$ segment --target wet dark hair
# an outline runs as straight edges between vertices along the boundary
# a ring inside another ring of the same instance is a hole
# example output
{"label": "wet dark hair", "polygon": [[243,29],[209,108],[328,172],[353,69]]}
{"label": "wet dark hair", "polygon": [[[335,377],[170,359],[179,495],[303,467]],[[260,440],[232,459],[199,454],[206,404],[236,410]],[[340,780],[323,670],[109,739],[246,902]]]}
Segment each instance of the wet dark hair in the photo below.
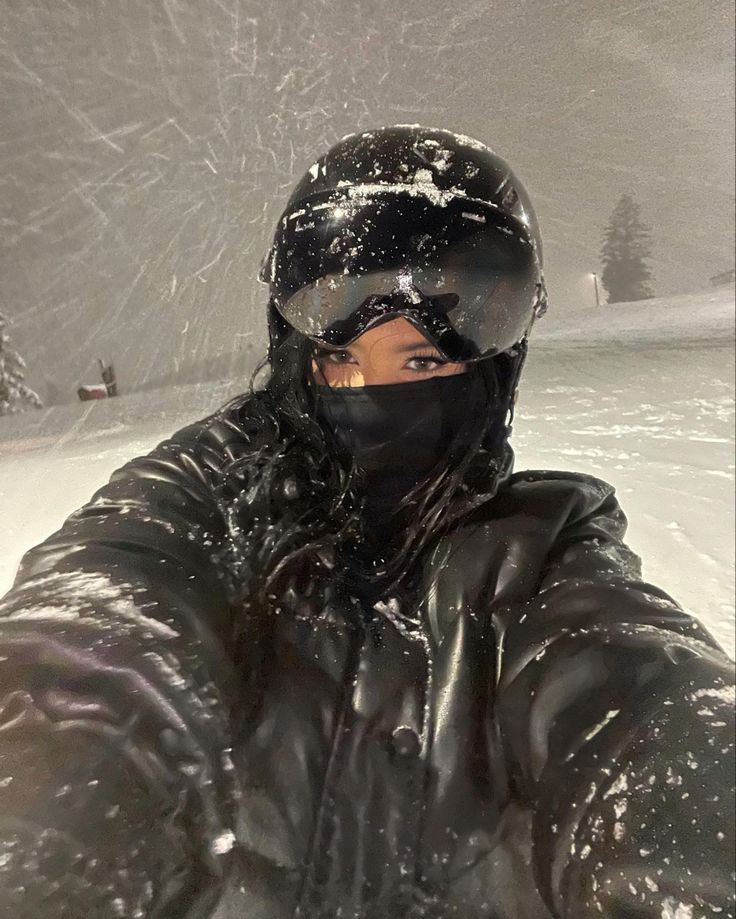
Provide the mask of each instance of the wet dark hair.
{"label": "wet dark hair", "polygon": [[516,379],[514,353],[469,363],[467,372],[472,375],[471,401],[466,407],[466,423],[430,475],[402,499],[395,515],[401,522],[385,551],[367,563],[366,547],[372,536],[360,495],[360,473],[342,456],[332,434],[317,421],[312,366],[315,342],[291,330],[270,353],[270,375],[260,389],[257,382],[269,361],[263,360],[252,377],[250,393],[238,400],[239,418],[249,437],[250,449],[226,468],[219,498],[231,536],[221,558],[230,574],[233,599],[251,607],[288,607],[305,618],[328,614],[335,592],[361,592],[382,596],[396,595],[414,570],[415,563],[430,541],[495,493],[499,475],[514,459],[507,440],[511,424],[507,416]]}

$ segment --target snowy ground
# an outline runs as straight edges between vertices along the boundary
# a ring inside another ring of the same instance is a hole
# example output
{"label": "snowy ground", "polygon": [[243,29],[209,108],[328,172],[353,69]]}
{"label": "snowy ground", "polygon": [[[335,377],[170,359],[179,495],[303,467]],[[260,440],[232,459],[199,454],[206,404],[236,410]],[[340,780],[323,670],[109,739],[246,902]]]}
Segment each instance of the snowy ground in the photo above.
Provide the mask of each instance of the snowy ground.
{"label": "snowy ground", "polygon": [[[734,652],[734,404],[733,291],[732,287],[696,296],[606,308],[540,324],[524,378],[514,438],[518,468],[556,468],[588,472],[614,483],[630,521],[629,542],[643,558],[645,577],[665,589],[707,624],[733,656]],[[148,450],[174,429],[207,413],[247,386],[243,380],[214,384],[184,385],[165,391],[135,394],[107,402],[70,405],[0,420],[0,594],[9,587],[22,552],[49,534],[127,459]]]}

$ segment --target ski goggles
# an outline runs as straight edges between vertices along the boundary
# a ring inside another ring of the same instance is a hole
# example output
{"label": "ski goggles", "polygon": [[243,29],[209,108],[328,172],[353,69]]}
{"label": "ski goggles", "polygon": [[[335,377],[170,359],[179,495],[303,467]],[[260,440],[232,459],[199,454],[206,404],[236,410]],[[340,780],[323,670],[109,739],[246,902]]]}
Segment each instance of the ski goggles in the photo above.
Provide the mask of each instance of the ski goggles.
{"label": "ski goggles", "polygon": [[355,196],[321,202],[282,218],[273,247],[262,269],[261,280],[270,284],[274,305],[290,326],[311,339],[344,348],[372,326],[402,315],[422,330],[448,360],[467,361],[504,352],[527,335],[535,318],[546,308],[544,283],[534,244],[524,224],[482,202],[456,196],[440,206],[421,195],[374,193],[363,199]]}

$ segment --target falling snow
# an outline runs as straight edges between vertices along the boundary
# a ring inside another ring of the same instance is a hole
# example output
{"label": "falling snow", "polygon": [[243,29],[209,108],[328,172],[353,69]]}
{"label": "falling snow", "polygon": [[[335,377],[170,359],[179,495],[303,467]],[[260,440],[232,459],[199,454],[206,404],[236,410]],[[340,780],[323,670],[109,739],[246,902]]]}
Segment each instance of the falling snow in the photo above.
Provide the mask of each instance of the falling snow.
{"label": "falling snow", "polygon": [[[644,559],[644,574],[705,622],[734,654],[733,499],[733,287],[708,289],[708,276],[733,265],[732,164],[731,36],[719,11],[681,2],[664,21],[656,5],[624,0],[582,20],[569,0],[537,5],[535,28],[529,28],[528,4],[469,3],[454,10],[436,0],[347,4],[213,0],[91,5],[78,0],[52,3],[7,4],[0,41],[0,76],[8,119],[2,149],[5,211],[0,259],[15,341],[28,363],[28,382],[53,407],[0,423],[0,595],[9,587],[23,551],[49,534],[124,462],[243,390],[265,346],[264,291],[254,280],[288,190],[319,153],[343,133],[404,120],[471,131],[514,163],[533,189],[544,232],[553,308],[535,333],[515,419],[516,468],[554,468],[592,473],[613,483],[630,522],[628,541]],[[600,228],[623,185],[635,187],[656,229],[655,273],[662,300],[595,310],[591,273],[597,265]],[[92,588],[125,629],[175,641],[174,628],[136,608],[126,587],[82,574],[69,577],[62,600],[18,615],[55,619],[65,628],[87,614],[72,604],[75,590]],[[76,385],[95,381],[97,357],[115,360],[124,395],[107,403],[74,404]],[[700,919],[696,908],[667,891],[651,872],[630,885],[632,895],[650,896],[662,919]],[[448,197],[437,185],[452,164],[445,149],[430,143],[423,152],[429,165],[410,177],[414,193],[442,205]],[[623,773],[604,795],[617,844],[635,834],[625,796],[638,778]],[[721,703],[733,703],[733,686],[694,691],[691,699],[712,728]],[[662,773],[670,792],[697,776],[703,761],[683,750],[684,761]],[[187,690],[170,657],[147,657],[165,683]],[[237,841],[229,829],[210,841],[211,855],[225,856]],[[143,919],[143,910],[116,896],[110,914]],[[410,629],[394,599],[376,606]],[[586,735],[591,741],[617,717],[613,708]],[[219,764],[225,774],[235,769],[229,748]],[[382,185],[377,167],[374,184],[352,191],[353,198]],[[105,810],[107,820],[119,820],[119,804]],[[61,784],[58,799],[67,801],[71,786]],[[5,776],[0,787],[13,791],[13,776]],[[679,289],[702,292],[674,298]],[[14,857],[2,852],[0,869]]]}

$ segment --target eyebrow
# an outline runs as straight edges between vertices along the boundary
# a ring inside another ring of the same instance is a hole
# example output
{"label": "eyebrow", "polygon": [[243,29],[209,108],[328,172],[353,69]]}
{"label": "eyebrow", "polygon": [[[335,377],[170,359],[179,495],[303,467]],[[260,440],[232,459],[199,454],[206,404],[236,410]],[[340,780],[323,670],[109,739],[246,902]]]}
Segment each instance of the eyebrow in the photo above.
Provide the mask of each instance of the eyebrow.
{"label": "eyebrow", "polygon": [[422,340],[406,344],[396,349],[400,353],[406,353],[423,349],[429,349],[439,354],[438,348],[426,339],[422,339]]}

